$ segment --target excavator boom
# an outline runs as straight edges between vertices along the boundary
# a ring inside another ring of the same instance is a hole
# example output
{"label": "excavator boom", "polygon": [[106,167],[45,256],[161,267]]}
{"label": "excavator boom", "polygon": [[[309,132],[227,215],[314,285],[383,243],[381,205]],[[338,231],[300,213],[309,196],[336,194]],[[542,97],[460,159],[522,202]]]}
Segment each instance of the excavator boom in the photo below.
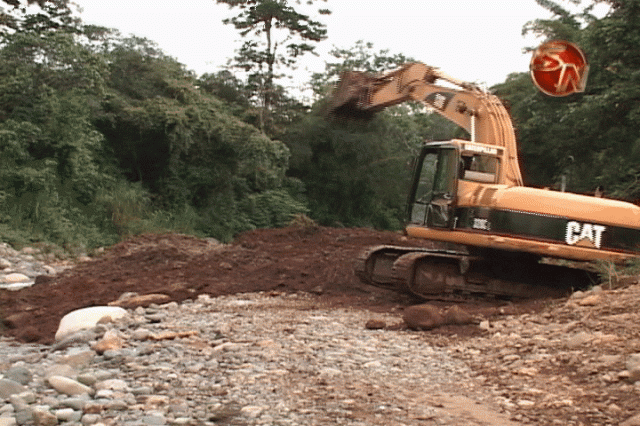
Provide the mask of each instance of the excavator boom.
{"label": "excavator boom", "polygon": [[[512,186],[522,186],[523,182],[517,156],[516,137],[509,114],[500,99],[476,85],[458,80],[443,73],[436,68],[420,63],[410,63],[388,73],[376,75],[353,71],[344,73],[333,95],[330,109],[333,116],[343,118],[367,118],[384,109],[408,101],[415,101],[421,103],[466,130],[470,135],[473,142],[504,147],[507,158],[503,159],[503,171],[500,182]],[[451,88],[435,84],[439,79],[459,88]]]}

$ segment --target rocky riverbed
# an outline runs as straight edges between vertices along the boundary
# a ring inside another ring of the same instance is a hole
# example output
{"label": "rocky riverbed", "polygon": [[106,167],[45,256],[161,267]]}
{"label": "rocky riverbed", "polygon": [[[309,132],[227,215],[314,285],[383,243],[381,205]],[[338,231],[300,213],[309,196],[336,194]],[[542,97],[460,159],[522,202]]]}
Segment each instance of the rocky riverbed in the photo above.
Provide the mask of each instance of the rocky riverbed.
{"label": "rocky riverbed", "polygon": [[[637,308],[640,298],[636,277],[619,278],[567,298],[526,304],[500,303],[461,307],[476,320],[471,324],[446,326],[424,332],[409,329],[402,317],[407,307],[419,302],[358,286],[344,273],[350,266],[341,264],[363,245],[398,238],[359,230],[328,231],[312,235],[289,231],[273,231],[243,236],[236,245],[222,246],[182,236],[146,237],[116,246],[98,257],[45,275],[33,286],[14,291],[0,290],[6,334],[0,341],[0,425],[174,425],[373,425],[640,425],[640,320]],[[127,307],[127,315],[117,320],[104,319],[100,324],[57,341],[52,338],[63,311],[117,301]],[[154,302],[124,303],[135,289],[142,295],[161,293]],[[38,321],[48,320],[39,333]]]}
{"label": "rocky riverbed", "polygon": [[232,425],[451,425],[512,424],[496,402],[497,394],[487,394],[478,387],[466,362],[456,358],[448,348],[430,344],[423,333],[402,330],[366,329],[366,323],[373,320],[391,325],[402,321],[399,315],[371,313],[365,310],[324,308],[314,296],[276,293],[209,298],[205,294],[192,301],[137,308],[115,323],[106,322],[89,331],[79,332],[51,346],[14,344],[5,339],[0,346],[4,378],[0,382],[0,394],[6,398],[5,406],[0,406],[0,424],[209,425],[227,424]]}

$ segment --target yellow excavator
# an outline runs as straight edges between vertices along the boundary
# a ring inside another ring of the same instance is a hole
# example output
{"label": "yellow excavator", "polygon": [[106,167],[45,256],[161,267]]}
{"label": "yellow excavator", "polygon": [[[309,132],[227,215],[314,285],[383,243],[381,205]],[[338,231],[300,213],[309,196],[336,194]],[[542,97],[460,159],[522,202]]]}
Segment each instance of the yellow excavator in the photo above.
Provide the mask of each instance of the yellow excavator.
{"label": "yellow excavator", "polygon": [[504,298],[526,298],[563,293],[592,284],[593,275],[584,268],[568,266],[598,260],[618,263],[637,258],[640,254],[640,206],[621,201],[524,186],[518,160],[516,138],[510,115],[499,98],[476,85],[458,80],[422,63],[409,63],[394,71],[379,75],[356,72],[344,73],[331,99],[330,110],[334,117],[366,118],[385,108],[409,101],[419,102],[467,131],[471,139],[424,143],[417,159],[408,199],[406,235],[416,241],[415,247],[389,246],[374,247],[362,254],[356,262],[356,274],[367,283],[412,293],[422,298],[450,300],[474,294]]}

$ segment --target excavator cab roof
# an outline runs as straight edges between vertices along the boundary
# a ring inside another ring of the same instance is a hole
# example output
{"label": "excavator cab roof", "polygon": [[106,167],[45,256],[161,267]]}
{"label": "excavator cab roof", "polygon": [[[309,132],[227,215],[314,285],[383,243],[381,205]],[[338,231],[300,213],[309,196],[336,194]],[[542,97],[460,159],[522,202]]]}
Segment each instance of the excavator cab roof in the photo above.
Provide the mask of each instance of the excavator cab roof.
{"label": "excavator cab roof", "polygon": [[454,140],[447,141],[425,142],[423,146],[426,148],[434,147],[435,148],[449,147],[456,148],[464,154],[483,154],[498,157],[502,157],[506,148],[498,146],[473,142],[465,140],[454,139]]}

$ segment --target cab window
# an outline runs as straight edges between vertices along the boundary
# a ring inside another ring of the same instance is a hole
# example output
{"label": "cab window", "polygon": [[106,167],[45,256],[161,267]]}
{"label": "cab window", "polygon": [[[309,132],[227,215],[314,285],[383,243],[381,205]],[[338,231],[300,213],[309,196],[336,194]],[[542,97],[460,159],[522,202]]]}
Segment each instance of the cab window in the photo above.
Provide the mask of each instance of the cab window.
{"label": "cab window", "polygon": [[445,200],[450,203],[454,198],[454,194],[456,186],[457,172],[457,166],[459,158],[456,150],[451,148],[432,150],[425,155],[422,162],[417,171],[418,175],[415,178],[413,190],[413,195],[410,201],[410,219],[412,223],[425,223],[427,219],[428,206],[439,200]]}
{"label": "cab window", "polygon": [[470,155],[465,155],[461,156],[460,173],[460,178],[464,180],[483,183],[495,183],[497,175],[499,162],[496,157],[476,154]]}

